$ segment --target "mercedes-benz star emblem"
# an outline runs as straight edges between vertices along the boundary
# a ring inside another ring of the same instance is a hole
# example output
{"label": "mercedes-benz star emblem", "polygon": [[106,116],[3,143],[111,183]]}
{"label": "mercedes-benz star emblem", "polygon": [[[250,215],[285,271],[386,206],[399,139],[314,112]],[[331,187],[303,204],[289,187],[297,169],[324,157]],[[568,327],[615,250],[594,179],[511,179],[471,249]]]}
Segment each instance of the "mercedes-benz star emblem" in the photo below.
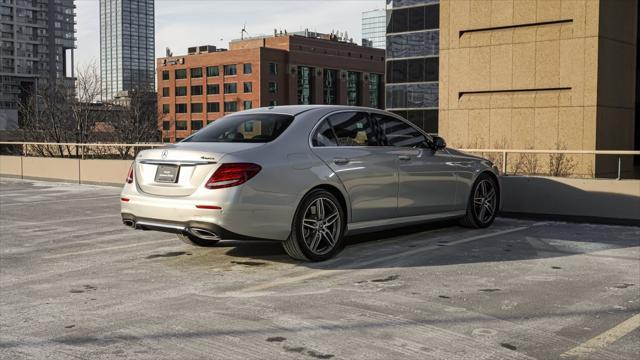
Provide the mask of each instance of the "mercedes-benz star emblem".
{"label": "mercedes-benz star emblem", "polygon": [[166,159],[168,155],[168,150],[163,150],[161,154],[161,158],[164,159]]}

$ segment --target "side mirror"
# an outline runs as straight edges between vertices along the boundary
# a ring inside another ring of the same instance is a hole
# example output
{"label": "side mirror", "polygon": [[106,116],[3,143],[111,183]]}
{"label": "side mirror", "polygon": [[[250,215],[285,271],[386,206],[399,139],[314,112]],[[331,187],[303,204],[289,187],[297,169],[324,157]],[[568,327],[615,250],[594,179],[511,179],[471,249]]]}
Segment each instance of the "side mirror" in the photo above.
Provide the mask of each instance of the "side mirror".
{"label": "side mirror", "polygon": [[433,142],[432,147],[434,151],[442,150],[446,148],[446,144],[445,140],[441,137],[437,136],[433,136]]}

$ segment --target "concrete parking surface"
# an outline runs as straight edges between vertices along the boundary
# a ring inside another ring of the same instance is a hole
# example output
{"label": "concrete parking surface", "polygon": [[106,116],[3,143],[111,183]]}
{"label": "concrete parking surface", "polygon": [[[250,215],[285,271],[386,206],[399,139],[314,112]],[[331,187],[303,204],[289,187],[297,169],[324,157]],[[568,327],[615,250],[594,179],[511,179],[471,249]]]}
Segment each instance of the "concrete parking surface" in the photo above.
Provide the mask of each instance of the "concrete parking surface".
{"label": "concrete parking surface", "polygon": [[118,188],[0,179],[0,359],[369,359],[636,359],[640,351],[640,228],[630,227],[500,219],[487,230],[471,230],[443,223],[354,237],[338,258],[318,264],[290,261],[278,243],[229,241],[210,248],[191,248],[169,234],[129,230],[120,223]]}

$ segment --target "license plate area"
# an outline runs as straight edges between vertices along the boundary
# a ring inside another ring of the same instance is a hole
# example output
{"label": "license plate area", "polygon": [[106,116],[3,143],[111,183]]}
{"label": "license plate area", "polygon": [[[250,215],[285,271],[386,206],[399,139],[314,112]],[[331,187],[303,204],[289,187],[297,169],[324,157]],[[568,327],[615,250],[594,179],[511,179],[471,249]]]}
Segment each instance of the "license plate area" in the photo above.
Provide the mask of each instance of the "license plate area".
{"label": "license plate area", "polygon": [[176,183],[178,179],[179,171],[179,166],[175,165],[158,165],[155,177],[155,181],[159,183]]}

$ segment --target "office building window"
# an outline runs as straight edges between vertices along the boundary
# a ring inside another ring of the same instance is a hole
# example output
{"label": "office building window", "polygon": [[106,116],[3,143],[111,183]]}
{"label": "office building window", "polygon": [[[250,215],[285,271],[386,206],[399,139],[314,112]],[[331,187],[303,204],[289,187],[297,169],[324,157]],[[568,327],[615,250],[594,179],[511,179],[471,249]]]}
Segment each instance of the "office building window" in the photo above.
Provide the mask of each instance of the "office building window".
{"label": "office building window", "polygon": [[439,71],[439,61],[438,57],[431,57],[427,58],[402,60],[387,61],[387,83],[391,84],[394,83],[421,82],[433,82],[438,81]]}
{"label": "office building window", "polygon": [[220,104],[217,102],[211,102],[207,103],[207,112],[210,113],[215,113],[220,112]]}
{"label": "office building window", "polygon": [[168,114],[170,111],[170,105],[168,104],[163,104],[162,106],[162,110],[163,114]]}
{"label": "office building window", "polygon": [[338,71],[331,69],[325,69],[323,75],[323,100],[324,104],[337,104],[338,98]]}
{"label": "office building window", "polygon": [[387,34],[403,32],[415,31],[439,28],[439,4],[432,4],[430,5],[422,6],[393,10],[387,24]]}
{"label": "office building window", "polygon": [[244,93],[251,93],[252,91],[252,82],[244,82],[243,86],[244,88]]}
{"label": "office building window", "polygon": [[227,112],[236,112],[237,110],[237,102],[233,101],[229,102],[224,102],[224,111]]}
{"label": "office building window", "polygon": [[373,108],[382,108],[382,105],[380,101],[381,89],[381,85],[382,75],[378,74],[369,74],[369,106]]}
{"label": "office building window", "polygon": [[360,79],[361,73],[357,72],[348,72],[347,81],[347,105],[358,106],[360,105]]}
{"label": "office building window", "polygon": [[196,131],[201,129],[203,126],[203,121],[201,120],[192,120],[191,123],[191,127],[192,131]]}
{"label": "office building window", "polygon": [[201,85],[195,85],[191,86],[191,95],[193,96],[202,95],[203,93],[203,86]]}
{"label": "office building window", "polygon": [[313,104],[313,80],[315,71],[314,68],[304,66],[300,66],[298,69],[298,82],[297,86],[298,98],[298,104]]}
{"label": "office building window", "polygon": [[277,75],[278,73],[278,64],[276,63],[269,63],[269,73],[272,75]]}
{"label": "office building window", "polygon": [[277,88],[277,83],[275,82],[269,82],[268,85],[269,93],[276,94],[278,89]]}
{"label": "office building window", "polygon": [[163,130],[170,130],[171,128],[171,126],[170,121],[163,121]]}
{"label": "office building window", "polygon": [[168,97],[169,95],[169,88],[167,87],[163,87],[162,92],[162,96],[164,97]]}
{"label": "office building window", "polygon": [[237,93],[237,83],[225,83],[224,86],[224,93],[227,94]]}
{"label": "office building window", "polygon": [[202,113],[203,107],[202,108],[202,103],[191,103],[191,113]]}
{"label": "office building window", "polygon": [[168,70],[164,70],[163,72],[162,70],[162,80],[169,80],[169,72]]}
{"label": "office building window", "polygon": [[224,74],[227,75],[237,75],[237,69],[235,64],[230,64],[232,65],[224,65]]}
{"label": "office building window", "polygon": [[207,94],[210,95],[218,94],[220,93],[219,86],[218,84],[207,84]]}
{"label": "office building window", "polygon": [[202,68],[191,68],[190,71],[191,78],[201,78],[202,76]]}
{"label": "office building window", "polygon": [[175,90],[175,96],[186,96],[187,94],[187,88],[183,86],[179,87],[176,87]]}
{"label": "office building window", "polygon": [[[187,122],[185,121],[177,121],[175,122],[176,130],[187,130]],[[178,141],[178,139],[175,140]]]}
{"label": "office building window", "polygon": [[244,64],[243,67],[243,73],[246,74],[251,74],[252,72],[252,64],[248,63],[250,64]]}
{"label": "office building window", "polygon": [[175,79],[185,79],[187,78],[187,74],[186,69],[178,69],[176,70],[175,71]]}
{"label": "office building window", "polygon": [[243,103],[244,107],[244,110],[252,109],[252,101],[249,100],[245,100]]}
{"label": "office building window", "polygon": [[219,76],[219,67],[217,66],[208,66],[207,69],[207,77],[212,77]]}
{"label": "office building window", "polygon": [[408,120],[424,130],[425,132],[434,134],[438,133],[438,109],[429,109],[427,110],[419,110],[397,111],[391,111],[394,113]]}
{"label": "office building window", "polygon": [[178,113],[187,113],[187,104],[175,104],[175,112]]}

